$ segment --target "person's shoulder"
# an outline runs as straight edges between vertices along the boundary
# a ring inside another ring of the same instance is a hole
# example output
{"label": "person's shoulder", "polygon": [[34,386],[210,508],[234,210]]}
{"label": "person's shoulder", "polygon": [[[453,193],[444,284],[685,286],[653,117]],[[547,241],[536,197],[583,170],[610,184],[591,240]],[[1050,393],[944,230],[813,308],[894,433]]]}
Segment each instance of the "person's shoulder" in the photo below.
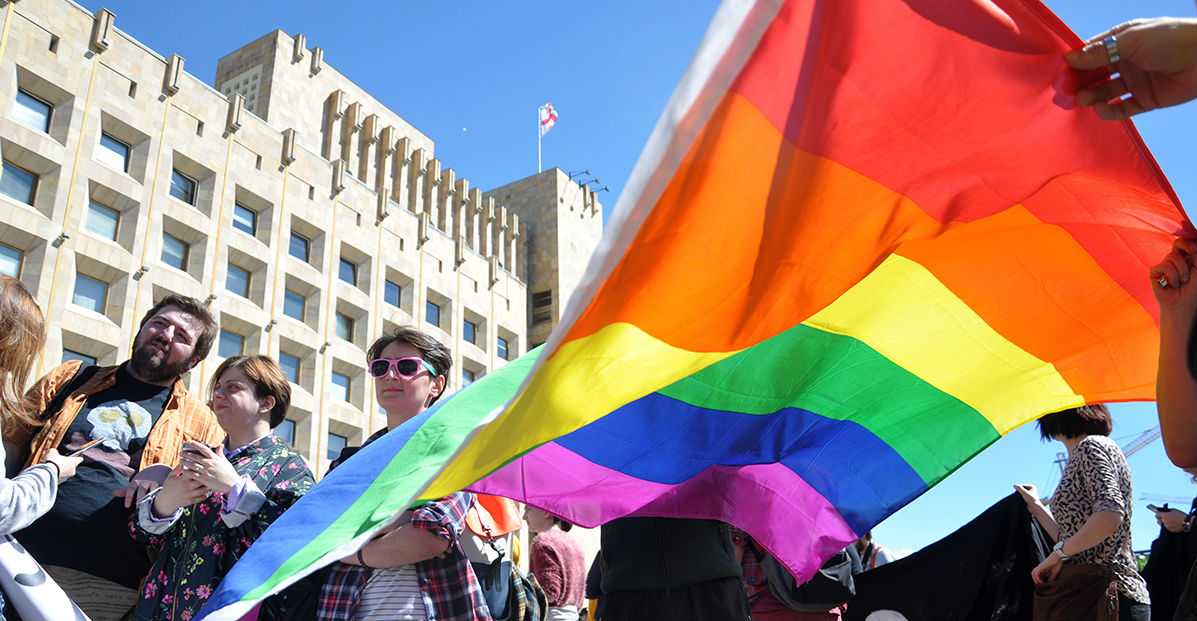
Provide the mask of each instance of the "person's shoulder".
{"label": "person's shoulder", "polygon": [[172,397],[180,411],[188,415],[216,421],[215,415],[208,406],[206,402],[187,390],[186,385],[180,377],[172,387]]}
{"label": "person's shoulder", "polygon": [[1077,444],[1078,448],[1085,448],[1089,450],[1100,450],[1107,451],[1111,449],[1120,450],[1118,446],[1112,439],[1107,436],[1101,435],[1089,435],[1083,439]]}
{"label": "person's shoulder", "polygon": [[[79,374],[85,366],[82,360],[69,360],[62,363],[49,371],[39,379],[39,383],[43,383],[52,386],[56,389],[63,387]],[[102,371],[109,367],[97,367],[97,371]]]}
{"label": "person's shoulder", "polygon": [[1120,447],[1111,439],[1107,436],[1101,435],[1090,435],[1080,441],[1077,445],[1077,450],[1079,454],[1087,458],[1118,460],[1126,460]]}

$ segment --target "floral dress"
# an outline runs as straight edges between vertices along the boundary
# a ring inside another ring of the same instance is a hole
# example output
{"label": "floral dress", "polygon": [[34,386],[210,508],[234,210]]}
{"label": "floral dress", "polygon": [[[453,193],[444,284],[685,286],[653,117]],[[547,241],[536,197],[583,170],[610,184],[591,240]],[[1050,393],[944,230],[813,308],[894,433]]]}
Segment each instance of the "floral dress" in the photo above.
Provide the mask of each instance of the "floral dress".
{"label": "floral dress", "polygon": [[[156,559],[142,587],[133,617],[137,621],[190,621],[199,611],[224,576],[262,532],[314,484],[313,476],[303,459],[275,435],[268,435],[230,455],[229,460],[243,481],[228,494],[215,493],[199,503],[182,509],[173,516],[161,520],[149,514],[154,494],[148,495],[133,514],[130,527],[133,537],[144,544]],[[231,504],[228,496],[235,496]]]}

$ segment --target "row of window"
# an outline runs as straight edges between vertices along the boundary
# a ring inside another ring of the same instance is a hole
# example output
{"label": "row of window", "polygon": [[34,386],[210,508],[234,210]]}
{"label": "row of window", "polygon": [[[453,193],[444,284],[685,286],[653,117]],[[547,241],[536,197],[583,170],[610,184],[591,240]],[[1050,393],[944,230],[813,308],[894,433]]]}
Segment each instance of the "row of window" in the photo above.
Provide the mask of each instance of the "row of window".
{"label": "row of window", "polygon": [[[48,102],[24,90],[18,89],[13,114],[16,120],[30,128],[43,133],[49,133],[50,129],[54,106]],[[98,160],[107,165],[128,174],[131,146],[130,145],[102,131],[99,144],[101,148],[97,151],[96,156]]]}
{"label": "row of window", "polygon": [[[74,296],[74,304],[102,313],[107,301],[108,284],[80,273],[77,277]],[[164,234],[162,261],[178,269],[185,269],[189,248],[186,243],[171,235]],[[244,268],[230,263],[227,270],[226,290],[243,297],[249,298],[252,274]],[[0,243],[0,273],[16,278],[20,276],[23,253],[19,250]],[[283,314],[301,322],[305,319],[307,299],[304,295],[291,289],[284,290]],[[115,225],[114,221],[102,206],[92,204],[95,208],[89,214],[88,227],[94,231],[110,231]],[[348,315],[338,312],[334,315],[336,337],[352,342],[357,321]],[[441,319],[441,306],[434,301],[426,300],[426,322],[439,327]],[[387,280],[384,298],[387,303],[398,306],[401,293],[401,285]],[[462,328],[463,341],[477,345],[477,323],[465,319]],[[505,337],[499,336],[495,338],[498,358],[507,360],[509,356],[509,342]]]}

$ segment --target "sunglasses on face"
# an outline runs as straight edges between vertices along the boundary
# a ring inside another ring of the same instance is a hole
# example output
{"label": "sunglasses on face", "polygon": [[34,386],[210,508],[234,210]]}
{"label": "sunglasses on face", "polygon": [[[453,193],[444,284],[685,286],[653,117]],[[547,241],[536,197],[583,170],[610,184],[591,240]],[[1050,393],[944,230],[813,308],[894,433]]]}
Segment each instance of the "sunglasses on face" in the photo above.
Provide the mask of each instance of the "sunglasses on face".
{"label": "sunglasses on face", "polygon": [[430,376],[437,376],[435,368],[421,357],[415,356],[400,358],[378,358],[369,362],[369,374],[375,378],[383,378],[393,370],[398,376],[407,379],[413,378],[423,370],[427,370]]}

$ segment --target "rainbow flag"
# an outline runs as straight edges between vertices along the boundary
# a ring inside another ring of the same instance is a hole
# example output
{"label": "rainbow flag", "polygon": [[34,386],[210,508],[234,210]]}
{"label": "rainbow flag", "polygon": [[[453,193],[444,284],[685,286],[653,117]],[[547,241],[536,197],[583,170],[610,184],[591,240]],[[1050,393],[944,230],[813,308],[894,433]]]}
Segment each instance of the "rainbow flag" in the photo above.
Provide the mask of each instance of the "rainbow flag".
{"label": "rainbow flag", "polygon": [[349,554],[402,507],[467,487],[524,500],[587,527],[628,515],[714,518],[745,528],[800,576],[810,575],[826,557],[926,490],[999,437],[1040,415],[1082,403],[1153,399],[1158,330],[1147,268],[1167,253],[1174,236],[1192,231],[1175,196],[1131,123],[1106,123],[1071,101],[1077,77],[1064,68],[1062,55],[1082,42],[1035,0],[761,0],[725,3],[663,115],[616,208],[602,246],[544,351],[503,368],[357,454],[272,527],[225,580],[207,610],[237,611],[324,562]]}

